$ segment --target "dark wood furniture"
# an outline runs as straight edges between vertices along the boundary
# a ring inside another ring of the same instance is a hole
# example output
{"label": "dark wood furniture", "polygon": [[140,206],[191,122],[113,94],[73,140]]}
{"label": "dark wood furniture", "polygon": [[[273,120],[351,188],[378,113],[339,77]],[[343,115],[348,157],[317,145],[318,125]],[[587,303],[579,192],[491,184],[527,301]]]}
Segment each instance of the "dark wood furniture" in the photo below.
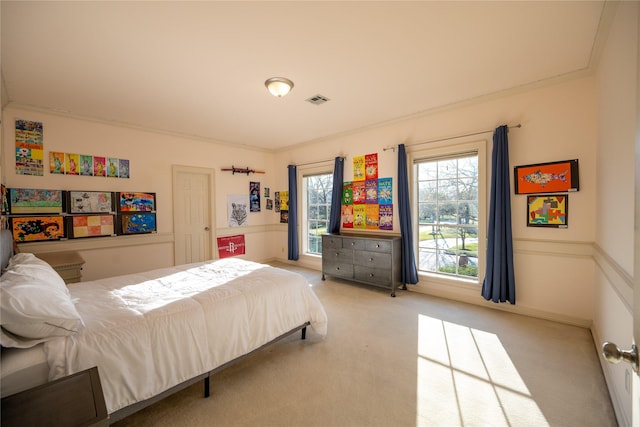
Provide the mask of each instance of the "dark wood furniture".
{"label": "dark wood furniture", "polygon": [[1,405],[1,423],[2,427],[21,426],[63,426],[67,427],[84,426],[109,426],[109,420],[97,367],[93,367],[87,370],[2,398]]}
{"label": "dark wood furniture", "polygon": [[401,285],[401,238],[396,236],[345,234],[341,235],[327,234],[322,236],[322,279],[325,280],[325,275],[329,275],[375,286],[390,289],[392,298],[396,296],[395,291]]}

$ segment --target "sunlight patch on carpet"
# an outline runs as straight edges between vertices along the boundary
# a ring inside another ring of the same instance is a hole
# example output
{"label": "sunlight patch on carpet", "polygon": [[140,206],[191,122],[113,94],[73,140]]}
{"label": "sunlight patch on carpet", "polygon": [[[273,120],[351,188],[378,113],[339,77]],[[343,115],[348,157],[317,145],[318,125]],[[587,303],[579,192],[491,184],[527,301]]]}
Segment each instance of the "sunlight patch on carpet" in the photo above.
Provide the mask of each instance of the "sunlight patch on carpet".
{"label": "sunlight patch on carpet", "polygon": [[550,426],[535,401],[499,339],[495,334],[447,322],[420,314],[418,318],[419,328],[417,365],[417,426],[436,426],[440,425],[457,426]]}

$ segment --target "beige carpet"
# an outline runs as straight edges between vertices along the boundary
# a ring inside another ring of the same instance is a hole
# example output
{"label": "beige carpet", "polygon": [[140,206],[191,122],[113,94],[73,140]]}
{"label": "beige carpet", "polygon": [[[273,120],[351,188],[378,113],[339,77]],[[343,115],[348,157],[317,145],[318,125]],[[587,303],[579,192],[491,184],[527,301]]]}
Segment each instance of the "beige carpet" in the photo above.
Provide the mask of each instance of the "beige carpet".
{"label": "beige carpet", "polygon": [[589,330],[403,291],[392,299],[386,291],[338,280],[321,281],[319,272],[295,268],[307,277],[326,309],[329,320],[329,334],[323,340],[310,329],[304,342],[295,334],[211,377],[211,398],[202,398],[202,384],[196,384],[115,424],[119,426],[442,426],[513,426],[591,426],[604,427],[617,425],[598,359],[598,355]]}

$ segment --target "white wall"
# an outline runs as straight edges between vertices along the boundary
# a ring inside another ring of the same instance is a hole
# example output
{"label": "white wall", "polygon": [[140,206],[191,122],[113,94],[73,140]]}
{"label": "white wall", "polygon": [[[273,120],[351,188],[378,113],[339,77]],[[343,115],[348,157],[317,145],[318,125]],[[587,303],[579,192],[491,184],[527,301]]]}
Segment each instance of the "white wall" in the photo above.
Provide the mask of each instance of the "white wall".
{"label": "white wall", "polygon": [[[580,175],[580,192],[570,193],[569,214],[569,227],[565,229],[540,229],[526,226],[526,196],[512,195],[512,211],[517,291],[517,306],[501,304],[499,308],[590,327],[594,304],[594,268],[592,243],[595,238],[594,218],[596,185],[595,148],[597,133],[595,85],[593,77],[582,77],[543,87],[479,102],[332,138],[285,151],[276,158],[275,166],[279,171],[289,163],[303,163],[319,159],[329,159],[337,155],[345,155],[345,182],[353,177],[352,162],[354,156],[377,152],[379,156],[380,176],[391,176],[394,180],[394,203],[396,192],[397,153],[383,148],[404,142],[410,154],[412,144],[450,136],[461,135],[494,128],[502,124],[514,125],[522,123],[522,128],[509,130],[510,162],[512,166],[559,160],[579,159]],[[414,290],[480,304],[494,305],[481,298],[479,285],[455,286],[423,277]],[[446,144],[475,141],[481,138],[487,140],[487,165],[490,169],[492,133],[459,139]],[[319,258],[302,257],[301,262],[319,269]],[[394,221],[394,233],[399,233],[399,225]],[[286,244],[286,232],[279,237]]]}
{"label": "white wall", "polygon": [[[273,154],[178,136],[61,115],[10,105],[3,110],[4,135],[3,154],[3,182],[9,187],[42,188],[70,190],[145,191],[157,193],[157,235],[133,236],[71,240],[64,242],[26,243],[20,245],[22,250],[28,252],[43,252],[72,249],[79,250],[85,261],[83,276],[86,280],[165,266],[173,264],[172,165],[185,165],[215,169],[215,207],[216,235],[245,234],[248,259],[263,260],[274,258],[268,240],[272,230],[281,228],[278,215],[263,208],[262,212],[249,214],[249,227],[228,228],[226,195],[239,194],[249,195],[249,181],[259,181],[263,187],[271,187],[271,192],[277,191],[273,166]],[[87,154],[130,159],[131,179],[54,175],[48,173],[48,151]],[[45,155],[47,159],[44,176],[24,176],[15,174],[14,122],[16,118],[43,122]],[[233,165],[266,171],[266,174],[234,175],[219,169]]]}

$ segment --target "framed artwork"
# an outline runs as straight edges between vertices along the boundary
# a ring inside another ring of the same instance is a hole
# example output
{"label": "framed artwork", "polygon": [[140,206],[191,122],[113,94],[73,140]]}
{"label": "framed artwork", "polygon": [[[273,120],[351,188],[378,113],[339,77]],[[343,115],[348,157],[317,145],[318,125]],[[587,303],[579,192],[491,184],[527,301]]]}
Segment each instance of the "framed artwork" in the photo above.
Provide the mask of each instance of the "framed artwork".
{"label": "framed artwork", "polygon": [[100,191],[69,191],[67,199],[68,201],[68,207],[67,212],[72,214],[103,213],[110,213],[115,212],[113,193]]}
{"label": "framed artwork", "polygon": [[50,167],[49,172],[52,174],[65,174],[65,153],[59,152],[49,152]]}
{"label": "framed artwork", "polygon": [[144,212],[142,213],[124,213],[119,215],[118,234],[126,235],[137,234],[155,233],[157,231],[156,222],[156,213]]}
{"label": "framed artwork", "polygon": [[122,192],[117,194],[117,198],[118,212],[156,212],[156,193],[134,192]]}
{"label": "framed artwork", "polygon": [[83,154],[79,155],[80,167],[80,175],[85,176],[93,176],[93,156],[91,155],[81,155]]}
{"label": "framed artwork", "polygon": [[527,226],[534,227],[543,227],[568,228],[568,194],[545,194],[543,195],[531,195],[527,196]]}
{"label": "framed artwork", "polygon": [[115,215],[111,214],[105,215],[75,215],[66,217],[69,236],[69,238],[79,238],[98,237],[111,236],[115,235]]}
{"label": "framed artwork", "polygon": [[578,159],[573,160],[518,166],[514,167],[514,182],[515,194],[528,194],[579,191],[579,182]]}
{"label": "framed artwork", "polygon": [[59,240],[66,238],[64,219],[63,215],[55,215],[51,216],[36,216],[10,217],[10,225],[14,240],[18,242],[29,242]]}
{"label": "framed artwork", "polygon": [[18,188],[11,188],[9,191],[9,210],[10,214],[26,214],[63,213],[65,205],[64,202],[65,193],[61,190],[36,189]]}

